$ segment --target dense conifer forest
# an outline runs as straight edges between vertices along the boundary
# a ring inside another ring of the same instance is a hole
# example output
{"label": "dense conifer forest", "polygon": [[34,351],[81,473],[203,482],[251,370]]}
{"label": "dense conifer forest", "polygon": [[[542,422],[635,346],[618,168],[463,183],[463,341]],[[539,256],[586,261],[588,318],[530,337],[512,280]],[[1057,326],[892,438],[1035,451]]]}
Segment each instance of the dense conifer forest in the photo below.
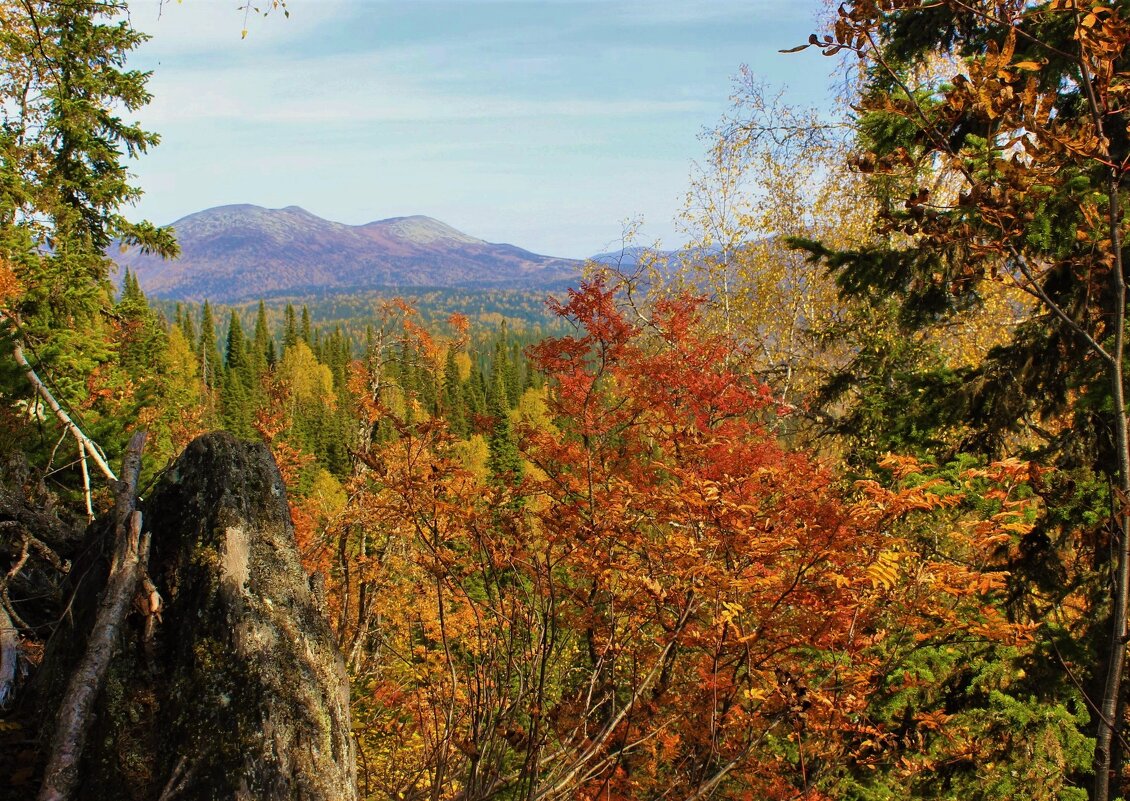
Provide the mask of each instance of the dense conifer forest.
{"label": "dense conifer forest", "polygon": [[[51,636],[66,621],[88,521],[118,519],[127,482],[114,473],[148,432],[135,495],[143,496],[194,437],[217,428],[268,445],[284,480],[298,552],[348,672],[359,797],[367,799],[1046,799],[1110,801],[1130,792],[1125,671],[1130,593],[1130,420],[1128,416],[1125,180],[1130,168],[1130,3],[1083,0],[844,0],[808,41],[780,45],[842,64],[843,106],[803,110],[745,76],[690,182],[684,215],[694,239],[681,262],[592,265],[574,288],[545,300],[523,293],[277,298],[238,308],[148,300],[133,274],[114,274],[113,242],[176,255],[174,232],[127,218],[136,194],[124,160],[156,146],[158,136],[119,117],[144,109],[147,77],[125,61],[140,40],[117,4],[91,0],[0,0],[0,765],[5,797],[71,798],[55,781],[58,715],[22,702],[51,663]],[[161,626],[143,557],[132,617]],[[161,800],[194,792],[188,775],[171,777]],[[141,625],[114,630],[119,648]]]}

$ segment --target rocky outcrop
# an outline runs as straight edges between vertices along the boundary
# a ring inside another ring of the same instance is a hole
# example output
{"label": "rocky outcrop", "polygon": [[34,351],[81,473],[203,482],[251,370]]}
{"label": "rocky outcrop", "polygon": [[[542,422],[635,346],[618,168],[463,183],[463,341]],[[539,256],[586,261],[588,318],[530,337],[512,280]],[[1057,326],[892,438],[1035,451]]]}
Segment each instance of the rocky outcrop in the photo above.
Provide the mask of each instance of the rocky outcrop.
{"label": "rocky outcrop", "polygon": [[319,612],[298,559],[283,484],[267,448],[240,442],[226,434],[211,434],[194,441],[142,504],[144,527],[152,536],[148,576],[161,599],[160,618],[144,614],[151,593],[140,593],[129,631],[110,668],[84,754],[78,798],[95,801],[175,799],[181,801],[351,801],[357,797],[346,674],[328,625]]}

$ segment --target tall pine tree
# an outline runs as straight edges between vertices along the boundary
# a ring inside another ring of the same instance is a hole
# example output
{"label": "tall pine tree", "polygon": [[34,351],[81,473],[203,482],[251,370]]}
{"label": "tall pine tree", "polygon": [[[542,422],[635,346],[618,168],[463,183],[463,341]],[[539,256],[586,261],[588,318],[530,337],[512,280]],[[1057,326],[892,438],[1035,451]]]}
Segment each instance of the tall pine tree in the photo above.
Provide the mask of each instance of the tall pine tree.
{"label": "tall pine tree", "polygon": [[237,313],[233,310],[230,318],[226,350],[226,369],[224,379],[223,409],[225,426],[232,432],[244,437],[253,436],[252,421],[254,417],[254,399],[252,391],[253,380],[252,367],[245,336]]}
{"label": "tall pine tree", "polygon": [[254,333],[250,348],[249,358],[253,377],[257,385],[273,364],[273,357],[272,341],[264,302],[260,300],[257,311]]}
{"label": "tall pine tree", "polygon": [[216,330],[210,303],[206,300],[203,305],[200,332],[197,347],[200,364],[200,373],[203,381],[208,388],[215,390],[222,387],[224,372],[223,362],[218,347]]}

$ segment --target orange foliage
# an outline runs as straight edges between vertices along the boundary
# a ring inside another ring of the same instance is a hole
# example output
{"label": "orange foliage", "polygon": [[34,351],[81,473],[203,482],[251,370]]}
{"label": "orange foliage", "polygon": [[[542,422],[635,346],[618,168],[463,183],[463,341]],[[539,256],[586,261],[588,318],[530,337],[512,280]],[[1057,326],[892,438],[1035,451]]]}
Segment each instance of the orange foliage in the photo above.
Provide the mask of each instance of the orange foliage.
{"label": "orange foliage", "polygon": [[10,299],[16,297],[22,290],[21,284],[9,265],[4,261],[0,259],[0,308],[6,307]]}
{"label": "orange foliage", "polygon": [[[286,440],[285,435],[292,423],[285,413],[285,404],[281,403],[281,388],[273,385],[268,388],[272,396],[272,402],[266,404],[258,410],[253,425],[271,451],[284,482],[289,487],[297,487],[302,471],[314,462],[314,456],[303,451]],[[317,514],[312,508],[312,500],[305,498],[298,499],[292,493],[287,498],[301,562],[307,573],[326,572],[329,566],[326,548],[317,521]]]}
{"label": "orange foliage", "polygon": [[169,424],[170,432],[170,438],[174,452],[179,453],[194,439],[207,431],[209,427],[205,423],[205,409],[202,404],[186,407],[179,407],[172,410],[173,416]]}
{"label": "orange foliage", "polygon": [[[399,438],[364,459],[371,468],[348,488],[353,501],[325,541],[334,543],[331,600],[336,629],[359,688],[355,710],[364,786],[394,798],[425,792],[468,800],[499,795],[589,798],[719,797],[818,798],[827,767],[867,759],[886,734],[867,719],[867,702],[885,676],[881,654],[890,639],[939,638],[958,630],[1002,642],[1021,642],[1028,632],[1002,618],[990,601],[1004,581],[994,554],[1015,540],[1029,507],[1009,492],[1028,467],[1005,462],[967,480],[992,481],[1001,493],[999,515],[952,527],[950,551],[930,554],[897,530],[907,515],[956,514],[962,494],[939,480],[917,480],[921,466],[907,460],[888,462],[901,481],[896,489],[862,483],[857,501],[846,500],[832,475],[806,455],[785,451],[765,426],[779,412],[765,388],[732,368],[741,358],[729,339],[701,332],[695,303],[683,298],[658,305],[646,326],[633,324],[619,311],[614,292],[597,281],[574,292],[558,310],[576,322],[577,334],[533,347],[531,357],[549,374],[555,427],[521,431],[523,454],[535,467],[520,484],[484,486],[461,466],[452,439],[440,421],[398,426]],[[928,712],[921,720],[923,731],[942,726],[944,717]]]}
{"label": "orange foliage", "polygon": [[469,334],[470,324],[468,318],[464,315],[460,313],[452,313],[448,319],[448,324],[452,327],[456,334],[456,344],[464,344]]}

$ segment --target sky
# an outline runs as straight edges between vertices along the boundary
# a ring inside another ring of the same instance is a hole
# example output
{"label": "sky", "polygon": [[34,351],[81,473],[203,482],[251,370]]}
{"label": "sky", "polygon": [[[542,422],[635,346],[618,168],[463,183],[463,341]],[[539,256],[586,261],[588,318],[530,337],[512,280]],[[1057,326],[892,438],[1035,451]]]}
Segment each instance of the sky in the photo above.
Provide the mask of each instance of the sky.
{"label": "sky", "polygon": [[742,64],[795,105],[822,105],[827,101],[830,63],[812,50],[786,55],[777,51],[803,43],[814,29],[817,0],[288,0],[288,13],[246,18],[235,0],[134,1],[130,3],[131,23],[153,37],[130,57],[129,67],[151,71],[152,103],[133,116],[162,137],[161,145],[129,166],[145,194],[133,215],[165,225],[197,210],[232,203],[252,203],[272,208],[297,205],[325,218],[350,224],[418,213],[434,217],[473,236],[555,256],[581,258],[620,247],[626,222],[641,221],[640,242],[675,248],[688,238],[678,222],[693,162],[706,151],[701,134],[725,113]]}

